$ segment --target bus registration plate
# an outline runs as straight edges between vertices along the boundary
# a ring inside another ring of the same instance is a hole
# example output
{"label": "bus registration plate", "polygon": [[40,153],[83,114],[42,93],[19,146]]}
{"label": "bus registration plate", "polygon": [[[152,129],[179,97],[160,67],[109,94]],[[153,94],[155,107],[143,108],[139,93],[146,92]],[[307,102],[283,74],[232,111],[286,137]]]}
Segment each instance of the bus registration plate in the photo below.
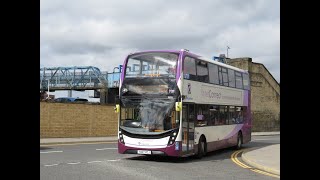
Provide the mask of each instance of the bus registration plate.
{"label": "bus registration plate", "polygon": [[140,154],[150,154],[151,156],[151,151],[145,150],[138,150],[137,153]]}

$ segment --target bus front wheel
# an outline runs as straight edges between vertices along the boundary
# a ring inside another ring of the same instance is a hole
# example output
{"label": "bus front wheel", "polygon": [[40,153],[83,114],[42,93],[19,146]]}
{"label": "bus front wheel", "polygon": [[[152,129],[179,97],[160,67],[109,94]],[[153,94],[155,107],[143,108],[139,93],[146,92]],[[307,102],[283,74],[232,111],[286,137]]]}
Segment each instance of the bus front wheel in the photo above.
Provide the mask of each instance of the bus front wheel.
{"label": "bus front wheel", "polygon": [[199,141],[198,145],[198,149],[197,158],[203,158],[201,157],[205,156],[206,152],[206,142],[203,136],[202,136]]}

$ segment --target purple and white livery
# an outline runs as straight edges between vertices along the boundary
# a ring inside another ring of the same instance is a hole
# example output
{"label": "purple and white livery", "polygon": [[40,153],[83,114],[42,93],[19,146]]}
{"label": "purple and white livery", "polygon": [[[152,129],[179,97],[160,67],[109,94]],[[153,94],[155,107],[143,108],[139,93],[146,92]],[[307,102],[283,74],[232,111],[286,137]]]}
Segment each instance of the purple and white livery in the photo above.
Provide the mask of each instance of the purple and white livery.
{"label": "purple and white livery", "polygon": [[124,62],[119,87],[119,99],[116,106],[116,110],[119,114],[118,135],[118,152],[124,154],[164,155],[180,157],[194,155],[201,157],[210,151],[228,147],[241,148],[242,144],[251,141],[251,129],[250,84],[248,71],[208,59],[192,53],[183,49],[179,51],[149,51],[133,53],[127,56]]}

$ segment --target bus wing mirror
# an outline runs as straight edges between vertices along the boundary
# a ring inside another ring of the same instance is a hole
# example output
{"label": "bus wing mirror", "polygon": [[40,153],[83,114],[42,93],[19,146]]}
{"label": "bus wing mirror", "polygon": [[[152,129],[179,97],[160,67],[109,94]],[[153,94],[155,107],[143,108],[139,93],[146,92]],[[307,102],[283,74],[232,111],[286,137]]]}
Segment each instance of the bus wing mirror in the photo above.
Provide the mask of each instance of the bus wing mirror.
{"label": "bus wing mirror", "polygon": [[118,104],[116,104],[115,109],[114,107],[115,113],[119,113],[120,111],[120,105]]}
{"label": "bus wing mirror", "polygon": [[181,111],[182,109],[182,102],[176,102],[175,105],[175,110],[177,111]]}

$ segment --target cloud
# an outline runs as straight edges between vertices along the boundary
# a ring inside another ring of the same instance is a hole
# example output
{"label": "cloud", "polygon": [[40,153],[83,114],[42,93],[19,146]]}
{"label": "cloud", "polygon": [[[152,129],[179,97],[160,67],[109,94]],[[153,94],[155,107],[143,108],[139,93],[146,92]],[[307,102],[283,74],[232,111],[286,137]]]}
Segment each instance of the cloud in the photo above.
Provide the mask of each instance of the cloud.
{"label": "cloud", "polygon": [[113,68],[121,64],[128,53],[142,50],[159,49],[180,49],[185,48],[200,55],[211,57],[222,53],[226,54],[226,45],[230,46],[229,57],[252,57],[255,62],[263,63],[278,81],[280,81],[280,19],[280,5],[279,1],[257,0],[249,0],[241,1],[235,0],[213,1],[208,0],[190,1],[148,0],[124,1],[111,0],[107,1],[99,0],[71,0],[67,1],[57,0],[41,0],[40,5],[40,66],[76,66],[90,65],[97,66],[102,70],[112,72]]}

